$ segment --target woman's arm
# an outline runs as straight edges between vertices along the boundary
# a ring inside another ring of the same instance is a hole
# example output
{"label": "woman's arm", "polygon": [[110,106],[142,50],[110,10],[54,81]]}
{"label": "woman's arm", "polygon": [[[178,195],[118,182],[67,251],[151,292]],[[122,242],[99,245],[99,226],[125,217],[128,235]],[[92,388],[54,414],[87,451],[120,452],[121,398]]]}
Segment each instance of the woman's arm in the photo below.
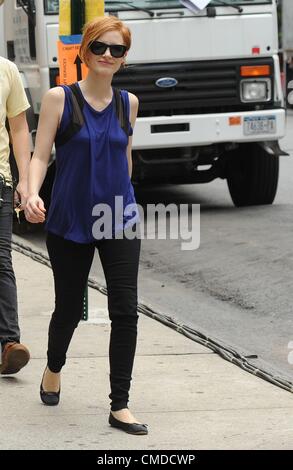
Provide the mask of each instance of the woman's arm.
{"label": "woman's arm", "polygon": [[34,223],[43,222],[45,217],[45,210],[43,202],[38,195],[40,189],[45,178],[53,144],[63,111],[65,95],[64,90],[59,86],[48,91],[43,98],[38,126],[36,138],[35,149],[30,165],[29,174],[29,195],[25,212],[27,220]]}
{"label": "woman's arm", "polygon": [[[133,94],[132,93],[128,93],[129,97],[130,107],[130,120],[132,128],[134,129],[135,124],[138,112],[139,101],[137,97]],[[127,159],[128,161],[129,175],[131,179],[132,173],[132,136],[130,136],[127,148]]]}

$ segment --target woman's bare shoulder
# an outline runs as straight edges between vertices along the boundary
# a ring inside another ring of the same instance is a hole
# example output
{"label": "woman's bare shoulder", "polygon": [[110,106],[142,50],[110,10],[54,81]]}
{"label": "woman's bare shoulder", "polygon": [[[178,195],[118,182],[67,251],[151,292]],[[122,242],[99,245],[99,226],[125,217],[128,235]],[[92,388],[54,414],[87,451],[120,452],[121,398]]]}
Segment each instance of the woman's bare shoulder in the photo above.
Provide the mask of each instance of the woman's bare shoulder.
{"label": "woman's bare shoulder", "polygon": [[128,92],[129,99],[131,107],[135,107],[138,106],[139,100],[137,96],[132,93]]}
{"label": "woman's bare shoulder", "polygon": [[47,102],[51,102],[55,105],[59,103],[61,103],[60,104],[64,102],[65,93],[63,88],[59,86],[58,86],[48,90],[45,94],[43,99]]}

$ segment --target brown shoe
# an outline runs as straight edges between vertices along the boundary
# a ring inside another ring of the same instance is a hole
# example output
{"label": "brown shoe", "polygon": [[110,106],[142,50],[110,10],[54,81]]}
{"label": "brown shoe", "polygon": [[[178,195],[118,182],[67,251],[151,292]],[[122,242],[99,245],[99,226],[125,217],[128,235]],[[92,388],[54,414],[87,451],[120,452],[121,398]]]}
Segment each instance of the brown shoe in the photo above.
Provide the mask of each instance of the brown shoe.
{"label": "brown shoe", "polygon": [[2,353],[2,363],[0,367],[0,372],[2,375],[11,374],[15,374],[29,362],[30,356],[28,349],[22,344],[14,342],[9,342],[5,344],[4,349]]}

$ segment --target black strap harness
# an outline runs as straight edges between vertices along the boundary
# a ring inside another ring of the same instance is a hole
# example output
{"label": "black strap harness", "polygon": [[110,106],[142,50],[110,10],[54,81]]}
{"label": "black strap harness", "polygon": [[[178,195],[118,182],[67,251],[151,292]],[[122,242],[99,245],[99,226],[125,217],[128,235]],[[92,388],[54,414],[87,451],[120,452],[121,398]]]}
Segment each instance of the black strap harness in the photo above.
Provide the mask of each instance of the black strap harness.
{"label": "black strap harness", "polygon": [[[71,119],[69,123],[65,129],[61,134],[56,135],[55,142],[55,146],[58,147],[63,145],[69,141],[74,135],[78,133],[84,124],[84,114],[83,116],[84,99],[78,85],[75,83],[68,86],[70,87],[71,93],[72,112]],[[129,138],[129,124],[128,117],[125,112],[124,105],[121,95],[120,90],[113,87],[116,114],[119,121],[121,127],[124,131]]]}

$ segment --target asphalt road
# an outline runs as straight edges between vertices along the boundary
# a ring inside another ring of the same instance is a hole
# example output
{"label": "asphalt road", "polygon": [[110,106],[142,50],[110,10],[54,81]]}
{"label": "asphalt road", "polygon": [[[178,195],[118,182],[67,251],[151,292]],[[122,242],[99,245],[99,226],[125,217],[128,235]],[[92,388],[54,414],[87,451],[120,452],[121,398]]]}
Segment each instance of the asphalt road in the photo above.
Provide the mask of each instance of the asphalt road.
{"label": "asphalt road", "polygon": [[288,363],[288,343],[293,340],[293,319],[291,301],[293,262],[292,240],[293,218],[292,194],[293,188],[293,116],[289,116],[287,135],[280,145],[290,153],[291,157],[282,157],[281,161],[279,186],[274,205],[236,209],[231,202],[225,181],[219,180],[207,185],[173,187],[167,190],[149,190],[137,198],[149,201],[158,201],[184,203],[199,203],[201,207],[201,245],[196,251],[181,251],[179,241],[155,241],[147,240],[143,242],[141,278],[140,289],[142,296],[161,310],[205,333],[222,340],[239,351],[258,355],[258,359],[255,363],[275,370],[284,378],[293,379],[293,365]]}
{"label": "asphalt road", "polygon": [[[220,180],[204,185],[190,185],[155,187],[137,191],[137,199],[141,204],[152,203],[201,204],[201,239],[199,248],[192,251],[181,251],[181,240],[143,240],[141,257],[139,295],[140,299],[177,320],[226,343],[242,353],[255,354],[259,357],[254,361],[256,365],[272,370],[278,375],[293,382],[293,365],[288,362],[289,342],[293,340],[293,319],[291,303],[293,260],[292,238],[293,224],[292,210],[293,172],[293,115],[289,115],[287,135],[281,142],[281,147],[290,152],[292,157],[281,157],[280,178],[277,196],[272,206],[262,206],[238,209],[233,206],[225,181]],[[103,282],[103,276],[99,260],[96,255],[92,269],[91,276]],[[43,235],[30,235],[26,238],[38,246],[43,246]]]}

